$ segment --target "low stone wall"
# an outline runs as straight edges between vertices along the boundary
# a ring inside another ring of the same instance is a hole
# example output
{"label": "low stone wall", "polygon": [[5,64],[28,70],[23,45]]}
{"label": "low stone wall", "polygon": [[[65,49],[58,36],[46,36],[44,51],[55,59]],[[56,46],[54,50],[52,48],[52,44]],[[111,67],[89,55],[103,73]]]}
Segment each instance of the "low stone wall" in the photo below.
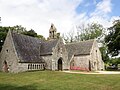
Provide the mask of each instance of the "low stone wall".
{"label": "low stone wall", "polygon": [[18,70],[16,71],[21,72],[34,70],[44,70],[45,68],[45,64],[43,63],[19,63],[18,66]]}

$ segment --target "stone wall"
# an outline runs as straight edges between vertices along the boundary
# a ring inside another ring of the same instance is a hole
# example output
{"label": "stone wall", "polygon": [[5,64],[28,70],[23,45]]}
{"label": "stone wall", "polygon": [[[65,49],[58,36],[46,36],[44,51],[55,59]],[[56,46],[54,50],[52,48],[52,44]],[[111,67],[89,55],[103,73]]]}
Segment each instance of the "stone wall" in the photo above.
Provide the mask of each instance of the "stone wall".
{"label": "stone wall", "polygon": [[[52,62],[54,63],[52,64],[54,67],[52,68],[53,70],[58,70],[58,61],[59,59],[62,59],[62,70],[68,70],[69,69],[69,62],[68,62],[68,53],[63,42],[62,39],[60,38],[55,48],[53,48],[53,55],[52,56],[53,58],[52,58]],[[54,64],[54,65],[53,64]]]}
{"label": "stone wall", "polygon": [[52,70],[52,55],[48,55],[46,56],[42,56],[42,57],[45,61],[45,66],[47,70]]}
{"label": "stone wall", "polygon": [[104,70],[104,62],[102,60],[101,53],[98,47],[96,40],[95,40],[92,47],[90,54],[90,60],[92,64],[92,70],[96,70],[94,71],[99,70]]}
{"label": "stone wall", "polygon": [[81,55],[79,56],[74,56],[73,60],[72,60],[70,65],[72,66],[70,66],[71,70],[82,70],[89,71],[89,61],[90,55]]}
{"label": "stone wall", "polygon": [[18,72],[28,71],[35,70],[44,70],[45,68],[44,67],[44,63],[18,63]]}
{"label": "stone wall", "polygon": [[17,55],[15,50],[13,41],[11,36],[11,32],[9,31],[7,35],[7,37],[4,43],[0,56],[0,70],[3,71],[3,64],[4,66],[3,62],[6,61],[9,69],[8,68],[9,72],[18,72],[18,60]]}
{"label": "stone wall", "polygon": [[58,41],[57,45],[54,47],[52,49],[53,53],[52,51],[52,55],[50,55],[42,56],[43,60],[44,59],[46,63],[45,67],[46,65],[46,69],[51,70],[58,70],[58,61],[61,57],[62,61],[62,69],[64,70],[68,69],[66,70],[70,69],[70,62],[68,60],[68,53],[63,42],[61,38],[58,40]]}
{"label": "stone wall", "polygon": [[74,56],[71,61],[70,65],[70,69],[75,70],[88,70],[86,71],[90,70],[94,71],[99,70],[104,70],[104,62],[102,60],[101,53],[98,47],[96,40],[94,40],[94,42],[90,52],[90,55],[84,55]]}
{"label": "stone wall", "polygon": [[68,69],[69,69],[68,55],[68,54],[65,47],[63,42],[62,39],[59,39],[57,45],[56,46],[52,48],[53,52],[52,55],[43,56],[41,57],[45,60],[46,64],[46,69],[53,70],[58,70],[58,61],[61,57],[62,61],[62,68],[63,70]]}
{"label": "stone wall", "polygon": [[[20,60],[19,59],[16,52],[13,41],[10,30],[8,33],[5,41],[1,52],[0,55],[0,70],[3,71],[4,71],[3,66],[4,66],[3,62],[6,61],[7,63],[8,68],[9,72],[14,72],[14,73],[26,71],[31,70],[43,70],[44,68],[44,63],[19,63]],[[28,65],[32,65],[33,68],[30,69],[29,70]]]}

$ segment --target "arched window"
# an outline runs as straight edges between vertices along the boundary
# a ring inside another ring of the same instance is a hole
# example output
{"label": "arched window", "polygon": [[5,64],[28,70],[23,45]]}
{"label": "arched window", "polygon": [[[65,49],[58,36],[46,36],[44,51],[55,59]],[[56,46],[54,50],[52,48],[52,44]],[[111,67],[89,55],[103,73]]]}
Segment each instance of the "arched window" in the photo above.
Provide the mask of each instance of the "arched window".
{"label": "arched window", "polygon": [[58,63],[58,70],[62,70],[62,58],[59,58]]}
{"label": "arched window", "polygon": [[7,63],[6,59],[3,63],[5,65],[3,66],[4,72],[8,72],[9,67],[8,67]]}

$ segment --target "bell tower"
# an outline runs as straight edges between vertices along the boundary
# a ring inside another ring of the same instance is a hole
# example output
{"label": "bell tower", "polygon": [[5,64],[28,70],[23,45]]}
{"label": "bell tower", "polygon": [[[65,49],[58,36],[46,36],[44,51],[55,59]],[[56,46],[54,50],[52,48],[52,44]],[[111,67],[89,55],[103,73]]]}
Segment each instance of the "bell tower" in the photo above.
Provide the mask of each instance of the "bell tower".
{"label": "bell tower", "polygon": [[54,25],[55,24],[51,24],[51,26],[49,30],[49,39],[56,39],[57,38],[57,34],[56,31],[57,31]]}

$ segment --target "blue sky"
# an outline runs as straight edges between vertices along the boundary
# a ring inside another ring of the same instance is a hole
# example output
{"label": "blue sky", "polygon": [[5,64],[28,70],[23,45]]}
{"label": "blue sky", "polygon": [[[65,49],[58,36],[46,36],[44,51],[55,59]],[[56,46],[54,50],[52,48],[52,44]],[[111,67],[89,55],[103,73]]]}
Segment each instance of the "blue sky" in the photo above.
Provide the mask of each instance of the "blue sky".
{"label": "blue sky", "polygon": [[46,38],[48,35],[48,31],[50,27],[51,23],[53,23],[56,27],[58,32],[62,33],[61,34],[69,32],[74,29],[76,33],[76,29],[75,27],[80,25],[95,22],[101,24],[106,28],[111,26],[113,21],[114,20],[118,19],[120,15],[119,9],[120,7],[120,1],[118,0],[18,0],[0,0],[0,16],[2,21],[1,21],[0,25],[4,26],[8,26],[21,25],[24,27],[26,27],[28,30],[32,28],[33,29],[39,34],[41,34],[45,36]]}
{"label": "blue sky", "polygon": [[[102,1],[103,0],[84,0],[81,4],[80,3],[76,9],[76,11],[78,14],[83,12],[87,12],[88,14],[88,15],[95,10],[96,6],[95,2],[96,3],[98,3]],[[120,0],[110,0],[112,5],[111,6],[111,10],[113,11],[108,14],[111,16],[115,15],[113,16],[119,16],[120,14],[119,10],[120,8]]]}
{"label": "blue sky", "polygon": [[111,11],[110,16],[120,16],[120,11],[119,13],[120,7],[120,0],[112,0],[112,13]]}
{"label": "blue sky", "polygon": [[94,11],[95,7],[95,2],[92,0],[84,0],[84,2],[80,3],[76,9],[76,12],[79,14],[85,12],[89,15],[90,13]]}

